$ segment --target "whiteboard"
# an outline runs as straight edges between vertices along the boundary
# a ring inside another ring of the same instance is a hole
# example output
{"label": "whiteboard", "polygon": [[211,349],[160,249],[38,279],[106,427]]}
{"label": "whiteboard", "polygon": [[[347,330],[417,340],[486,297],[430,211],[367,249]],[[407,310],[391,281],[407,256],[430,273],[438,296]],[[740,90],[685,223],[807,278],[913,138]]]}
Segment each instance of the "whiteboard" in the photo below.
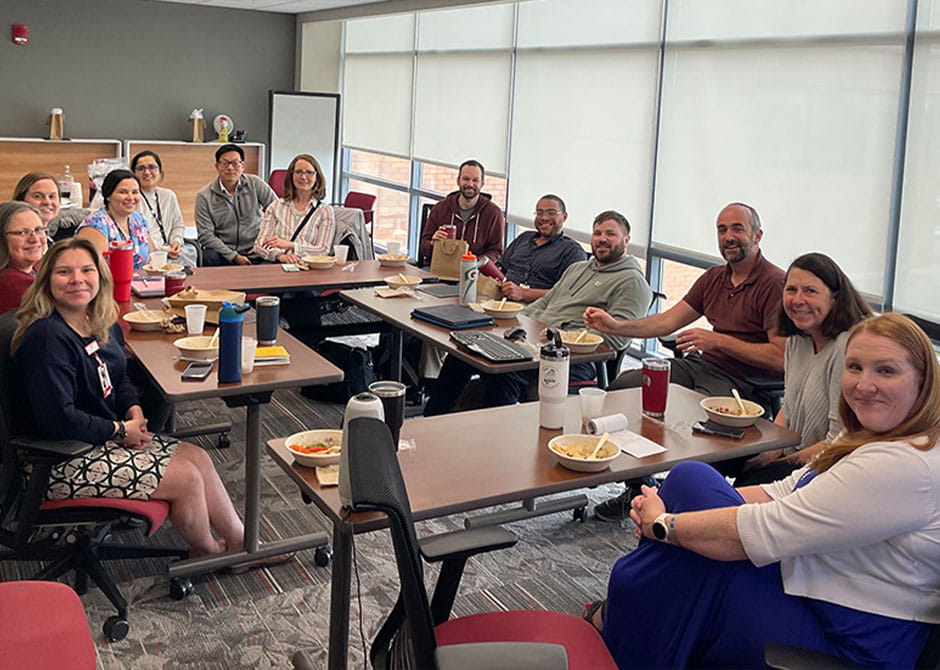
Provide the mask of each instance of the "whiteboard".
{"label": "whiteboard", "polygon": [[325,174],[327,186],[327,201],[337,201],[338,190],[339,130],[340,95],[332,93],[310,93],[275,91],[269,92],[269,154],[268,175],[275,169],[286,169],[295,156],[302,153],[310,154],[317,158]]}

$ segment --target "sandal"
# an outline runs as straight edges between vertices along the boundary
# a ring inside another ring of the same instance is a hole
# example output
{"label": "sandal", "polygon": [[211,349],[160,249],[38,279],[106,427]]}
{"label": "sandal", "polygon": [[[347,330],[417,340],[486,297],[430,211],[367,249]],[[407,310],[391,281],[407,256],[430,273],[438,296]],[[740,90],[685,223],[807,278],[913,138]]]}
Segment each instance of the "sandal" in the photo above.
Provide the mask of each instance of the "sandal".
{"label": "sandal", "polygon": [[[604,617],[606,603],[606,599],[603,599],[586,604],[581,616],[586,621],[592,625],[598,632],[602,632],[603,619]],[[598,612],[600,613],[601,626],[598,626],[595,618]]]}
{"label": "sandal", "polygon": [[287,553],[265,557],[230,566],[226,571],[230,574],[241,574],[251,569],[272,567],[286,563],[293,560],[296,556],[296,552],[287,552]]}

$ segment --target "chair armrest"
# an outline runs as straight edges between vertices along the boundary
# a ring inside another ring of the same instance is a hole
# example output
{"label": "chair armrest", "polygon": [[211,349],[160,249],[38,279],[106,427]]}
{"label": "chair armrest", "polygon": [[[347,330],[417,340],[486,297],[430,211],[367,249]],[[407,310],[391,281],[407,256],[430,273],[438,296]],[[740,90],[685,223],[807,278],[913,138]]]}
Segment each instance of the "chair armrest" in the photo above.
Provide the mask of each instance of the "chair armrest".
{"label": "chair armrest", "polygon": [[745,381],[757,390],[764,391],[784,391],[784,380],[782,375],[777,377],[771,376],[745,377]]}
{"label": "chair armrest", "polygon": [[431,562],[458,559],[464,559],[477,554],[514,546],[517,542],[517,537],[512,533],[498,526],[486,526],[467,530],[462,530],[425,537],[419,540],[419,547],[422,555],[426,561]]}
{"label": "chair armrest", "polygon": [[439,646],[435,651],[438,670],[476,670],[481,667],[490,670],[568,670],[567,650],[561,645],[550,643],[516,642],[484,642],[482,643],[467,643]]}
{"label": "chair armrest", "polygon": [[858,667],[831,655],[813,650],[775,642],[767,642],[764,647],[765,653],[765,661],[769,667],[779,670],[844,670]]}
{"label": "chair armrest", "polygon": [[51,458],[56,461],[63,460],[79,455],[91,450],[95,446],[89,443],[77,440],[49,440],[26,438],[14,438],[11,442],[14,448],[24,450],[26,460],[33,460]]}

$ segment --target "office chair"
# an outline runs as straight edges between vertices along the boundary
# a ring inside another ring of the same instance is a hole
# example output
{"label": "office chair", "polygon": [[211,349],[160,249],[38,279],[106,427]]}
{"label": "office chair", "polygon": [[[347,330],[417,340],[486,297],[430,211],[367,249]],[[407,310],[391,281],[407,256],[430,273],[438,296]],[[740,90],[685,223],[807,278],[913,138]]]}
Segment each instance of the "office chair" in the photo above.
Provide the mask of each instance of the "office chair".
{"label": "office chair", "polygon": [[[348,462],[353,511],[379,511],[387,514],[400,581],[399,599],[377,634],[369,653],[374,668],[437,668],[447,670],[458,668],[585,668],[600,669],[616,667],[597,631],[587,622],[575,616],[551,611],[510,611],[482,613],[448,620],[466,560],[476,554],[513,546],[517,538],[500,527],[486,527],[417,539],[408,498],[389,430],[382,420],[358,417],[349,423]],[[423,579],[422,557],[429,562],[442,562],[441,574],[429,603]]]}
{"label": "office chair", "polygon": [[[374,205],[378,196],[365,193],[353,191],[349,191],[346,196],[342,205],[344,207],[362,210],[365,222],[368,227],[368,233],[370,238],[374,237]],[[334,203],[335,206],[340,203]]]}
{"label": "office chair", "polygon": [[[46,564],[32,579],[54,581],[68,572],[75,571],[75,591],[81,594],[87,591],[89,576],[117,609],[117,614],[108,618],[102,629],[111,642],[121,641],[129,631],[127,602],[102,564],[106,560],[159,557],[187,558],[189,552],[183,548],[116,543],[112,542],[112,527],[131,519],[144,527],[151,536],[168,517],[169,504],[160,500],[134,500],[119,498],[87,498],[51,501],[44,500],[51,470],[55,465],[92,449],[93,445],[75,440],[40,440],[26,437],[16,418],[23,413],[22,383],[10,352],[10,344],[16,325],[14,309],[0,317],[0,561],[38,561]],[[171,581],[170,594],[180,600],[193,590],[188,577]]]}
{"label": "office chair", "polygon": [[0,582],[0,611],[4,612],[3,624],[0,628],[0,655],[3,659],[3,666],[9,670],[42,670],[48,668],[70,668],[76,670],[94,670],[96,666],[96,652],[86,616],[80,599],[68,586],[54,582],[32,581]]}
{"label": "office chair", "polygon": [[271,171],[268,178],[268,183],[269,185],[279,198],[283,198],[284,194],[284,180],[288,172],[286,169],[276,169]]}

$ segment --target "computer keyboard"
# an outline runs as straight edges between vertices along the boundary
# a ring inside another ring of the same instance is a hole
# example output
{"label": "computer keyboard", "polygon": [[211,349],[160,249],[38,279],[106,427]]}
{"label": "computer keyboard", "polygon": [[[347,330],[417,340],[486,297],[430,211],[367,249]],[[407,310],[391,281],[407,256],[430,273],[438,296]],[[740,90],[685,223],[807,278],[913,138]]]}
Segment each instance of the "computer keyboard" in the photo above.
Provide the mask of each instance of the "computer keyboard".
{"label": "computer keyboard", "polygon": [[471,351],[493,362],[505,362],[524,361],[533,359],[533,354],[526,348],[506,340],[490,332],[475,330],[466,330],[462,331],[450,331],[450,337],[459,344]]}

